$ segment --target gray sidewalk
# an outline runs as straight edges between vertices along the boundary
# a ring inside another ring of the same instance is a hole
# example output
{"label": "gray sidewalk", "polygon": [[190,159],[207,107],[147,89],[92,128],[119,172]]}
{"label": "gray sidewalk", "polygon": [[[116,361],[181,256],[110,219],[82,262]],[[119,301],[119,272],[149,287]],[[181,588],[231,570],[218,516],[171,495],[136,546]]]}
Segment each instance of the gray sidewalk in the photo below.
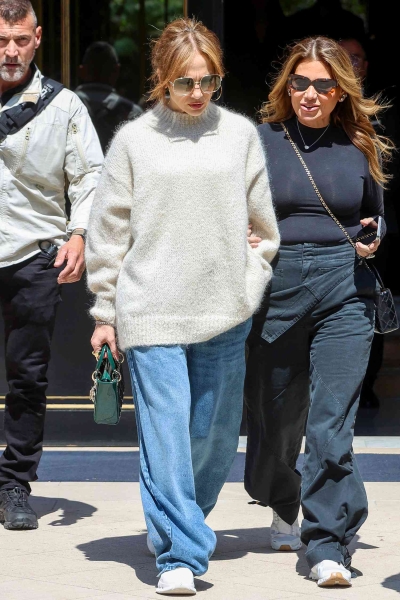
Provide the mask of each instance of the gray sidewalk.
{"label": "gray sidewalk", "polygon": [[[33,484],[32,504],[41,517],[38,531],[10,532],[0,528],[0,600],[63,600],[76,599],[117,600],[161,598],[155,594],[156,572],[153,559],[147,552],[145,524],[142,513],[138,482],[86,482],[82,481],[40,482]],[[218,545],[207,574],[197,580],[198,596],[210,600],[296,600],[326,596],[332,599],[387,600],[399,598],[400,588],[399,498],[400,484],[396,480],[366,483],[370,504],[370,515],[353,546],[354,553],[353,565],[365,574],[354,580],[352,589],[321,589],[307,578],[308,570],[303,553],[276,553],[269,548],[268,539],[272,510],[248,505],[249,499],[241,482],[227,483],[208,522],[217,531]],[[81,470],[79,452],[64,451],[70,469]],[[400,462],[400,452],[394,439],[389,452]],[[125,453],[111,452],[115,461]],[[57,464],[51,466],[54,475]],[[380,457],[386,461],[386,453]]]}

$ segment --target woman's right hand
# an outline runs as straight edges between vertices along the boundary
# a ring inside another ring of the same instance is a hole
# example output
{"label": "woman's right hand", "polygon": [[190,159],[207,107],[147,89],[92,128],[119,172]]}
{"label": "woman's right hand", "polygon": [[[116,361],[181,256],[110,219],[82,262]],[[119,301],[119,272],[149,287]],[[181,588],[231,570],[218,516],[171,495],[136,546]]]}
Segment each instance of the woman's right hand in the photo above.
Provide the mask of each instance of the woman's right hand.
{"label": "woman's right hand", "polygon": [[115,359],[119,360],[119,353],[116,342],[115,328],[110,325],[96,325],[94,332],[91,339],[91,343],[93,351],[97,353],[101,351],[103,345],[108,344]]}

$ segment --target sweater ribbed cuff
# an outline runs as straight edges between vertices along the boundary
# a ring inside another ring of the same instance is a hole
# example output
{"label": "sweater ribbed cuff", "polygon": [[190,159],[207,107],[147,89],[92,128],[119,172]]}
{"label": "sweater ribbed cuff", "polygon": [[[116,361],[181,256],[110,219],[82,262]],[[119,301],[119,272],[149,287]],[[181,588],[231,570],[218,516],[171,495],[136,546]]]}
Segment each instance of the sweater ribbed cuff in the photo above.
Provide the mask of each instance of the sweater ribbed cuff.
{"label": "sweater ribbed cuff", "polygon": [[115,325],[116,319],[116,314],[115,307],[114,303],[110,302],[106,300],[97,298],[95,303],[93,307],[89,311],[93,319],[101,321],[104,321],[113,325]]}

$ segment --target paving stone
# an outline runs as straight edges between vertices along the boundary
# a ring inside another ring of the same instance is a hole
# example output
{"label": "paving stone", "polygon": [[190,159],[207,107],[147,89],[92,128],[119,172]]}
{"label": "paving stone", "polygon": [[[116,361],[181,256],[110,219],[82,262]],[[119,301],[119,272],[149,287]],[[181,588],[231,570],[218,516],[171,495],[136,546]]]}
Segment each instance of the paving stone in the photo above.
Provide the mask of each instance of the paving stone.
{"label": "paving stone", "polygon": [[10,581],[0,581],[0,598],[7,600],[72,600],[96,598],[99,594],[96,589],[84,588],[73,585],[62,585],[55,583],[51,583],[44,581],[36,581],[25,577],[20,579],[14,579]]}
{"label": "paving stone", "polygon": [[[33,503],[41,515],[39,530],[12,533],[0,527],[0,561],[2,568],[0,587],[0,600],[67,600],[71,599],[132,600],[158,598],[154,590],[157,582],[155,564],[146,547],[146,530],[140,500],[139,486],[135,483],[33,483]],[[367,483],[366,487],[370,502],[370,517],[352,544],[353,565],[365,575],[354,580],[352,589],[322,589],[307,578],[309,569],[302,549],[297,553],[278,553],[269,548],[269,528],[272,518],[272,509],[248,505],[249,499],[241,483],[227,483],[222,492],[219,502],[207,521],[217,532],[218,544],[208,572],[196,581],[199,596],[211,600],[287,600],[316,599],[328,594],[330,599],[363,600],[389,600],[400,597],[400,559],[398,507],[400,483]]]}

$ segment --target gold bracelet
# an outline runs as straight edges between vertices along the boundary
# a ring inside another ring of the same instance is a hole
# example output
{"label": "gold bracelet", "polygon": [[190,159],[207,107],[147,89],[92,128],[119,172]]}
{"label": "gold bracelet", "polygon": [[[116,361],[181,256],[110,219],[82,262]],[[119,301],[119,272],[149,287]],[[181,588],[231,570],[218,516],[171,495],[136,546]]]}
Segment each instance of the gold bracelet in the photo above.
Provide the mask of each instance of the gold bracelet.
{"label": "gold bracelet", "polygon": [[96,327],[98,325],[105,325],[110,326],[114,328],[115,328],[115,325],[113,323],[105,321],[97,320],[95,322]]}

